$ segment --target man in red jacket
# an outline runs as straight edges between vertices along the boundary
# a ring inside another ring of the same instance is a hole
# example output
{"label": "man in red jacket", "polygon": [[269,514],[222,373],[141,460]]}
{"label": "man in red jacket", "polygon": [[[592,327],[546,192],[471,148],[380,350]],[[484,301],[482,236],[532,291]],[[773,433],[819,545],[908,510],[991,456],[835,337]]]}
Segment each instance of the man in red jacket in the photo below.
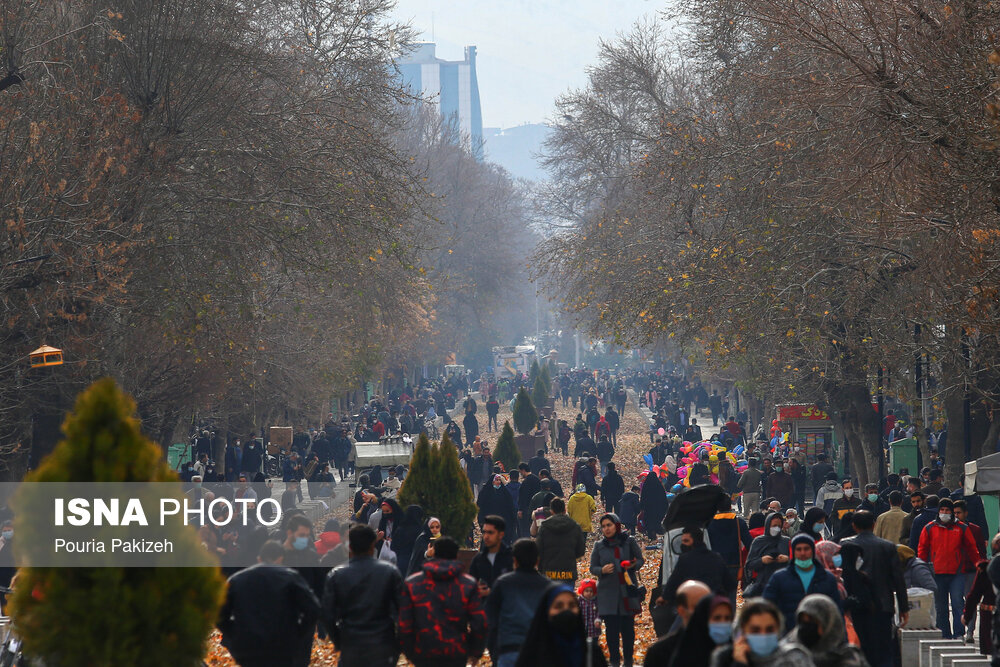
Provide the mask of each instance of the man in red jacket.
{"label": "man in red jacket", "polygon": [[[961,618],[964,609],[965,577],[962,571],[964,562],[976,562],[979,557],[972,532],[967,525],[956,521],[953,515],[953,502],[949,497],[939,501],[937,519],[927,524],[920,533],[917,556],[932,566],[938,590],[935,596],[937,623],[944,639],[963,638],[965,631]],[[949,597],[951,604],[953,622],[949,623]]]}
{"label": "man in red jacket", "polygon": [[401,595],[399,617],[399,635],[403,651],[416,667],[464,667],[469,662],[475,663],[483,653],[487,629],[487,619],[476,583],[471,577],[462,573],[462,566],[457,560],[458,544],[450,537],[442,537],[434,542],[434,557],[423,564],[422,571],[407,577]]}

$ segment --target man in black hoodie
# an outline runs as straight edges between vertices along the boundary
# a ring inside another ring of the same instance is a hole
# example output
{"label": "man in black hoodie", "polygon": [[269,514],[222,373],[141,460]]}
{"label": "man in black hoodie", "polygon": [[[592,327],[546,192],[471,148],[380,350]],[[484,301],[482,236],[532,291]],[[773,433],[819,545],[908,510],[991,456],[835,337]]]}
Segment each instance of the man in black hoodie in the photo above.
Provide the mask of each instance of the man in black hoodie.
{"label": "man in black hoodie", "polygon": [[482,529],[482,545],[480,551],[473,559],[469,568],[468,574],[476,580],[481,595],[485,598],[489,593],[496,579],[502,575],[513,570],[513,564],[512,549],[505,539],[506,523],[501,516],[491,515],[484,518]]}
{"label": "man in black hoodie", "polygon": [[538,529],[536,540],[539,551],[539,571],[551,580],[561,583],[571,582],[575,586],[577,575],[577,560],[585,554],[585,540],[581,527],[567,515],[565,501],[560,498],[554,498],[549,505],[553,515],[542,522]]}

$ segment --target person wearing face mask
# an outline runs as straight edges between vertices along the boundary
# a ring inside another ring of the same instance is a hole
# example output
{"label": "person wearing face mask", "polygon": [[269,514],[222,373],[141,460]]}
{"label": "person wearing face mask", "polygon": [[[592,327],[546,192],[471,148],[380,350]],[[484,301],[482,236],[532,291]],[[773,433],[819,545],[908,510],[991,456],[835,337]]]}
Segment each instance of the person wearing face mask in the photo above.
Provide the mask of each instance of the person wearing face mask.
{"label": "person wearing face mask", "polygon": [[716,648],[712,655],[709,667],[812,667],[813,662],[808,649],[793,641],[780,642],[783,631],[782,615],[776,607],[765,599],[752,598],[745,601],[734,624],[734,637],[733,642]]}
{"label": "person wearing face mask", "polygon": [[783,534],[783,528],[784,520],[780,513],[774,512],[767,515],[763,534],[755,538],[751,544],[745,567],[744,590],[744,597],[758,596],[764,589],[773,574],[787,565],[790,559],[790,538]]}
{"label": "person wearing face mask", "polygon": [[777,500],[781,507],[788,507],[792,506],[792,499],[794,495],[794,481],[791,476],[786,470],[787,462],[779,458],[776,458],[773,465],[773,471],[767,478],[766,487],[767,491],[767,495],[771,496]]}
{"label": "person wearing face mask", "polygon": [[848,513],[856,511],[862,501],[856,497],[855,489],[850,479],[844,479],[841,485],[842,497],[835,501],[830,512],[830,528],[836,534],[840,529],[843,517]]}
{"label": "person wearing face mask", "polygon": [[[480,491],[476,502],[479,508],[477,522],[481,528],[487,516],[493,515],[502,517],[506,525],[511,526],[517,525],[515,504],[511,495],[504,487],[502,475],[493,475],[491,483],[484,486]],[[511,544],[513,536],[505,536],[505,543]]]}
{"label": "person wearing face mask", "polygon": [[820,541],[815,544],[816,556],[824,568],[836,578],[841,600],[845,600],[847,596],[846,589],[842,577],[842,572],[843,558],[840,552],[841,548],[838,543],[830,541]]}
{"label": "person wearing face mask", "polygon": [[809,536],[800,533],[791,540],[793,561],[773,575],[764,590],[763,597],[776,605],[784,613],[786,631],[790,631],[796,626],[796,611],[802,599],[811,594],[819,594],[828,596],[841,606],[841,598],[836,578],[825,569],[816,557],[815,544]]}
{"label": "person wearing face mask", "polygon": [[709,550],[705,544],[703,530],[697,527],[685,527],[681,536],[681,553],[676,562],[674,568],[654,599],[657,604],[675,604],[678,588],[684,581],[693,580],[703,582],[713,593],[729,597],[735,602],[737,583],[735,575],[722,556],[716,552]]}
{"label": "person wearing face mask", "polygon": [[878,485],[874,483],[870,483],[865,486],[865,494],[858,509],[872,512],[876,519],[884,513],[889,511],[889,505],[880,496],[878,490]]}
{"label": "person wearing face mask", "polygon": [[[733,603],[725,597],[706,594],[697,598],[697,603],[684,609],[681,617],[683,625],[676,634],[669,635],[653,644],[647,652],[644,663],[645,667],[708,667],[712,651],[718,646],[728,644],[731,640],[733,613]],[[668,637],[675,637],[673,652],[667,654],[665,650],[669,646]]]}
{"label": "person wearing face mask", "polygon": [[829,540],[832,535],[829,531],[827,525],[828,515],[821,507],[813,507],[807,510],[799,527],[799,532],[811,536],[816,543],[825,540]]}
{"label": "person wearing face mask", "polygon": [[800,645],[808,649],[813,662],[818,667],[868,667],[866,659],[859,648],[848,643],[843,615],[834,602],[824,595],[807,595],[800,603],[797,610],[797,626],[782,640],[782,644]]}
{"label": "person wearing face mask", "polygon": [[517,656],[515,667],[549,667],[555,665],[566,667],[607,667],[608,663],[598,642],[588,638],[576,595],[571,587],[564,585],[552,585],[541,597],[525,639]]}
{"label": "person wearing face mask", "polygon": [[[937,616],[936,620],[944,639],[963,638],[965,631],[962,615],[964,609],[965,577],[962,572],[963,562],[978,562],[979,555],[972,532],[966,525],[955,521],[953,514],[953,503],[949,497],[939,501],[937,519],[927,524],[920,533],[917,556],[932,566],[938,590],[935,600]],[[952,622],[949,623],[949,600],[952,613]]]}
{"label": "person wearing face mask", "polygon": [[318,598],[322,596],[324,579],[326,573],[319,563],[320,558],[316,550],[312,522],[305,516],[301,514],[294,514],[290,516],[286,515],[284,548],[285,552],[283,564],[296,570],[307,582],[316,594]]}
{"label": "person wearing face mask", "polygon": [[920,537],[924,528],[937,519],[938,511],[939,497],[935,495],[929,495],[925,497],[923,507],[913,519],[908,535],[908,544],[915,552],[918,551]]}

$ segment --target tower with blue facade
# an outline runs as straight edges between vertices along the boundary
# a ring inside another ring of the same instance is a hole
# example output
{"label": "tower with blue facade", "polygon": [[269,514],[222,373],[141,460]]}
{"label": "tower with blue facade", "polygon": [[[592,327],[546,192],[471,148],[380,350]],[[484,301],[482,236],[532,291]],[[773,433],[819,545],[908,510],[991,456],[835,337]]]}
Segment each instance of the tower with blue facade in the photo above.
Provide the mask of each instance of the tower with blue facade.
{"label": "tower with blue facade", "polygon": [[446,61],[435,57],[436,45],[432,42],[418,42],[412,52],[397,62],[404,84],[413,91],[437,105],[443,117],[456,124],[473,155],[481,161],[483,157],[483,140],[482,117],[476,70],[476,46],[465,46],[463,61]]}

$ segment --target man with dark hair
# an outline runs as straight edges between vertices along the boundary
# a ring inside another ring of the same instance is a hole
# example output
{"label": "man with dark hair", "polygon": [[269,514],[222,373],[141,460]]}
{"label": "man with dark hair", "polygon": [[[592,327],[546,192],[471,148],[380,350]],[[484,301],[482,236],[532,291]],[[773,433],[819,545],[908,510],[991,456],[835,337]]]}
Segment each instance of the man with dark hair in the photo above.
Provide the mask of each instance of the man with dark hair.
{"label": "man with dark hair", "polygon": [[518,524],[517,528],[521,537],[528,537],[532,518],[531,513],[534,508],[530,507],[533,496],[541,490],[540,479],[532,472],[528,463],[521,462],[518,467],[521,477],[521,487],[518,495],[517,510]]}
{"label": "man with dark hair", "polygon": [[925,497],[923,509],[920,512],[913,520],[910,531],[908,545],[916,552],[918,551],[920,535],[925,526],[933,521],[937,518],[939,501],[938,496],[932,494]]}
{"label": "man with dark hair", "polygon": [[443,536],[434,542],[434,556],[423,564],[421,570],[406,579],[400,600],[399,623],[400,642],[404,653],[416,667],[464,667],[469,662],[476,663],[483,652],[486,636],[486,616],[482,606],[482,598],[476,590],[476,582],[469,576],[462,573],[462,565],[457,561],[458,545],[451,537]]}
{"label": "man with dark hair", "polygon": [[819,453],[816,458],[817,462],[811,467],[810,471],[813,493],[818,492],[823,485],[829,473],[834,472],[833,467],[827,461],[827,457],[825,453]]}
{"label": "man with dark hair", "polygon": [[905,628],[908,618],[908,605],[906,585],[895,544],[877,537],[873,533],[875,518],[869,511],[858,511],[853,514],[852,522],[856,535],[842,540],[843,579],[849,596],[844,607],[851,612],[863,651],[871,667],[890,667],[893,663],[891,643],[893,633],[894,595],[900,611],[900,626]]}
{"label": "man with dark hair", "polygon": [[842,496],[834,502],[830,514],[830,521],[832,529],[835,535],[839,532],[841,525],[841,520],[848,512],[855,512],[861,503],[861,499],[857,498],[851,479],[844,479],[841,484]]}
{"label": "man with dark hair", "polygon": [[[966,631],[961,617],[964,609],[965,584],[964,563],[977,563],[979,556],[973,534],[967,525],[957,522],[954,517],[953,502],[950,498],[943,498],[939,501],[936,519],[926,524],[920,532],[917,553],[917,557],[931,565],[938,591],[935,596],[937,623],[944,639],[962,638]],[[949,601],[951,607],[952,617],[949,623]]]}
{"label": "man with dark hair", "polygon": [[549,490],[557,497],[563,497],[564,495],[563,490],[560,483],[553,477],[548,469],[539,470],[538,476],[542,485],[547,479],[549,483]]}
{"label": "man with dark hair", "polygon": [[865,487],[865,495],[858,509],[872,512],[876,519],[885,512],[889,511],[888,503],[880,497],[877,483],[868,483]]}
{"label": "man with dark hair", "polygon": [[387,562],[374,559],[374,547],[377,536],[372,528],[366,525],[355,525],[349,530],[348,539],[350,560],[347,564],[334,568],[327,577],[323,601],[324,623],[334,643],[341,651],[339,664],[343,667],[390,667],[396,664],[399,653],[396,640],[396,627],[398,608],[403,582],[399,569]]}
{"label": "man with dark hair", "polygon": [[537,532],[536,542],[539,552],[539,569],[542,574],[553,581],[575,585],[577,577],[577,560],[585,554],[585,537],[579,524],[566,513],[566,502],[560,498],[553,498],[549,505],[552,515],[541,523]]}
{"label": "man with dark hair", "polygon": [[[710,588],[713,592],[730,598],[735,606],[737,580],[720,555],[708,549],[704,541],[704,533],[700,527],[689,526],[683,529],[681,537],[681,553],[668,579],[656,592],[654,598],[657,604],[674,604],[678,587],[687,580],[694,580],[702,582]],[[657,580],[662,582],[662,571]]]}
{"label": "man with dark hair", "polygon": [[922,491],[917,490],[909,493],[908,495],[910,502],[911,509],[903,520],[901,526],[901,531],[898,543],[909,545],[909,538],[913,523],[916,517],[921,513],[924,508],[925,502],[925,497]]}
{"label": "man with dark hair", "polygon": [[722,556],[734,579],[738,578],[741,569],[744,550],[749,548],[752,541],[747,523],[743,518],[733,511],[729,495],[720,495],[716,514],[708,524],[707,531],[712,550]]}
{"label": "man with dark hair", "polygon": [[762,475],[761,471],[757,470],[757,460],[754,458],[748,458],[748,466],[745,471],[741,476],[737,484],[737,490],[741,492],[742,512],[744,517],[748,517],[753,513],[757,511],[760,500],[762,483]]}
{"label": "man with dark hair", "polygon": [[550,584],[536,569],[539,554],[537,544],[529,538],[520,538],[513,545],[514,571],[503,575],[497,579],[486,602],[489,631],[488,646],[495,665],[499,667],[514,667],[519,653],[540,600]]}
{"label": "man with dark hair", "polygon": [[222,645],[228,649],[238,664],[247,667],[268,667],[276,665],[286,665],[290,667],[306,667],[310,661],[314,630],[320,614],[320,603],[305,580],[295,571],[281,565],[285,552],[281,544],[275,541],[267,541],[260,549],[257,565],[240,571],[229,578],[225,602],[220,612],[218,626],[222,634]]}
{"label": "man with dark hair", "polygon": [[528,460],[528,464],[531,472],[537,475],[544,469],[549,469],[550,465],[548,460],[545,456],[545,450],[541,449],[538,449],[535,456]]}
{"label": "man with dark hair", "polygon": [[937,494],[942,489],[943,485],[942,479],[943,475],[941,469],[937,468],[929,469],[928,476],[929,482],[924,487],[924,491],[926,495]]}
{"label": "man with dark hair", "polygon": [[506,544],[505,539],[506,523],[502,517],[495,515],[487,515],[484,520],[482,528],[482,543],[480,551],[473,559],[469,568],[469,574],[476,582],[481,596],[486,597],[497,578],[504,574],[513,570],[513,557],[511,547]]}
{"label": "man with dark hair", "polygon": [[901,508],[903,495],[900,491],[894,490],[888,494],[890,509],[877,517],[874,534],[878,537],[897,544],[903,544],[902,536],[903,530],[903,524],[908,515]]}

